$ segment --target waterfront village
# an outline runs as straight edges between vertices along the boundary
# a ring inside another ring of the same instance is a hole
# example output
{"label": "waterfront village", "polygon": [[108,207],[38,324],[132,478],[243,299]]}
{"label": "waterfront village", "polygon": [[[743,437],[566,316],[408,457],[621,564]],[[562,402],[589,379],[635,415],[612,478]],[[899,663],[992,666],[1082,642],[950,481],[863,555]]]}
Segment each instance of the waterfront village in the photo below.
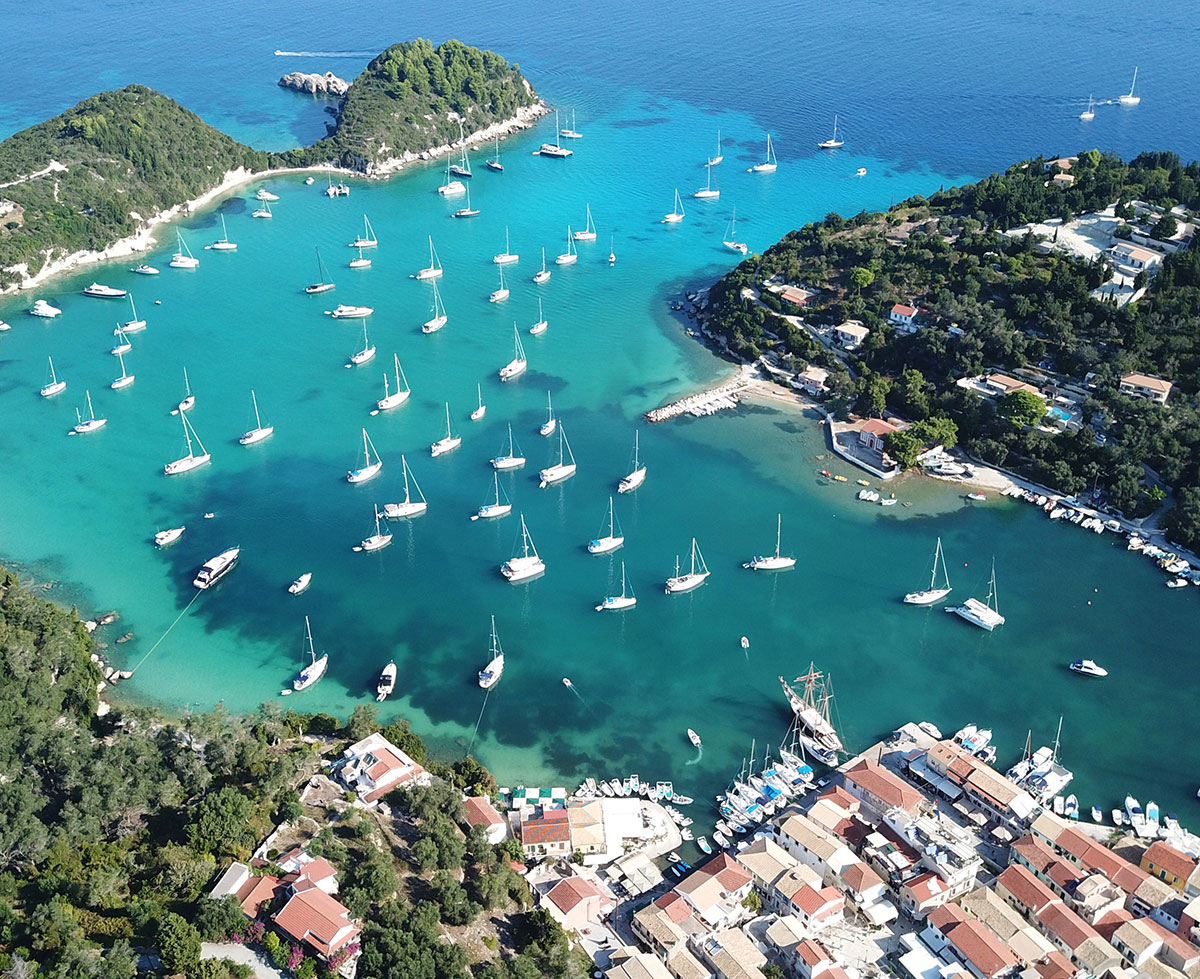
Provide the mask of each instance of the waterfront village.
{"label": "waterfront village", "polygon": [[[670,783],[626,779],[586,780],[577,791],[520,787],[464,798],[460,827],[503,846],[540,906],[594,962],[595,975],[623,979],[869,979],[889,974],[897,979],[1178,979],[1200,975],[1200,841],[1169,816],[1129,798],[1115,828],[1054,814],[1070,776],[1049,747],[1030,753],[1006,775],[989,766],[985,734],[970,726],[950,739],[925,722],[905,726],[820,778],[795,757],[734,780],[721,800],[717,854],[691,865],[673,852],[691,835],[690,800],[674,795]],[[404,793],[437,780],[378,732],[333,755],[301,791],[305,817],[277,827],[248,861],[224,867],[209,897],[236,900],[260,938],[266,928],[349,979],[355,975],[361,924],[337,898],[339,867],[307,850],[315,834],[353,809],[376,821],[391,839],[400,836]],[[205,945],[205,957],[228,955],[233,945]],[[466,942],[466,936],[443,930],[443,940]]]}

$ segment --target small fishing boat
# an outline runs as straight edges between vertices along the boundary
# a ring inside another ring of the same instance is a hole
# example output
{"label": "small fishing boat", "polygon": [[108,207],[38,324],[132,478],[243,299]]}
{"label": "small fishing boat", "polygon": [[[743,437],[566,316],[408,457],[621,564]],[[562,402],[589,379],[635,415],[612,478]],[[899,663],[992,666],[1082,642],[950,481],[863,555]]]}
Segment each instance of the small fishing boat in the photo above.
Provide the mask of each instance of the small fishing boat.
{"label": "small fishing boat", "polygon": [[695,747],[702,747],[702,742],[700,736],[692,729],[690,727],[687,731],[687,735],[690,741]]}
{"label": "small fishing boat", "polygon": [[288,592],[293,595],[297,595],[302,593],[308,588],[311,583],[313,575],[311,572],[304,572],[288,586]]}
{"label": "small fishing boat", "polygon": [[1097,806],[1091,806],[1091,817],[1093,821],[1098,824],[1102,824],[1104,815],[1102,810]]}
{"label": "small fishing boat", "polygon": [[376,686],[377,702],[383,702],[394,692],[397,676],[397,668],[395,662],[391,661],[382,669]]}
{"label": "small fishing boat", "polygon": [[712,847],[704,836],[699,836],[695,841],[698,847],[706,854],[712,854]]}

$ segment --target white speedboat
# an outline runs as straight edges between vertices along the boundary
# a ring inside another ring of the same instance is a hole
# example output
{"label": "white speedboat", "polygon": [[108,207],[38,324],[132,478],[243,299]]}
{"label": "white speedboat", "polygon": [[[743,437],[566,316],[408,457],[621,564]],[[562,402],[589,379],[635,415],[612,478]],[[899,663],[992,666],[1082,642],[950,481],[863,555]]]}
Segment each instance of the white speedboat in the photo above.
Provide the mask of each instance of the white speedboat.
{"label": "white speedboat", "polygon": [[389,519],[406,519],[423,514],[427,511],[427,502],[413,474],[407,467],[406,457],[402,454],[402,469],[404,484],[404,499],[398,502],[385,504],[383,515]]}
{"label": "white speedboat", "polygon": [[452,434],[448,401],[446,404],[446,417],[447,429],[446,436],[431,444],[431,456],[436,457],[454,450],[460,446],[462,441],[462,437]]}
{"label": "white speedboat", "polygon": [[567,234],[567,248],[566,252],[556,257],[555,264],[564,266],[576,264],[578,257],[574,243],[574,239],[570,225],[568,225]]}
{"label": "white speedboat", "polygon": [[503,302],[509,298],[510,291],[506,285],[503,272],[503,265],[498,268],[499,274],[499,288],[491,292],[488,302],[495,303]]}
{"label": "white speedboat", "polygon": [[169,263],[171,268],[192,269],[198,267],[199,263],[199,259],[195,258],[190,251],[180,232],[177,231],[178,250],[173,255]]}
{"label": "white speedboat", "polygon": [[155,546],[162,547],[168,546],[179,540],[186,529],[186,525],[157,532],[154,537]]}
{"label": "white speedboat", "polygon": [[27,311],[29,315],[44,318],[54,318],[61,315],[62,311],[60,308],[54,306],[44,299],[37,299]]}
{"label": "white speedboat", "polygon": [[397,668],[395,662],[391,660],[383,669],[377,682],[376,690],[378,702],[383,702],[394,692],[397,676]]}
{"label": "white speedboat", "polygon": [[767,140],[766,157],[764,161],[749,168],[747,172],[754,173],[767,173],[774,172],[777,168],[777,161],[773,149],[770,133],[767,133]]}
{"label": "white speedboat", "polygon": [[255,416],[255,427],[247,431],[239,437],[239,443],[243,445],[253,445],[272,437],[275,426],[262,424],[255,392],[252,388],[252,403]]}
{"label": "white speedboat", "polygon": [[57,395],[66,389],[67,383],[57,377],[53,363],[52,358],[48,357],[50,380],[40,388],[40,395],[45,398],[49,398]]}
{"label": "white speedboat", "polygon": [[503,673],[505,664],[505,657],[496,631],[494,615],[491,620],[491,629],[490,658],[488,663],[478,674],[478,682],[480,687],[485,690],[489,689],[499,681]]}
{"label": "white speedboat", "polygon": [[[929,587],[925,590],[909,593],[904,596],[904,603],[919,605],[928,605],[938,602],[947,596],[952,589],[949,582],[941,542],[939,537],[936,544],[930,583]],[[936,587],[940,562],[944,585]]]}
{"label": "white speedboat", "polygon": [[635,429],[635,441],[631,471],[625,476],[621,478],[618,484],[618,492],[623,494],[636,490],[645,480],[647,472],[646,466],[640,463],[639,454],[639,433]]}
{"label": "white speedboat", "polygon": [[368,306],[340,304],[333,310],[328,310],[324,313],[334,318],[364,318],[373,314],[374,308]]}
{"label": "white speedboat", "polygon": [[383,398],[378,400],[376,406],[378,411],[385,411],[398,407],[403,404],[410,398],[411,390],[398,359],[398,354],[394,354],[394,360],[396,384],[395,391],[389,391],[389,378],[386,372],[383,376],[385,387],[385,393]]}
{"label": "white speedboat", "polygon": [[230,241],[228,234],[224,216],[222,213],[221,218],[223,233],[222,237],[205,248],[210,250],[227,251],[232,251],[237,249],[237,244]]}
{"label": "white speedboat", "polygon": [[520,450],[514,439],[511,423],[507,426],[509,435],[506,451],[502,449],[501,454],[491,460],[492,467],[498,471],[522,468],[526,462],[525,457],[520,454]]}
{"label": "white speedboat", "polygon": [[616,522],[612,496],[610,496],[608,509],[607,534],[602,534],[588,543],[586,548],[590,554],[606,554],[618,549],[624,544],[625,538],[619,528],[619,522]]}
{"label": "white speedboat", "polygon": [[512,380],[525,372],[528,365],[526,356],[522,346],[518,329],[514,323],[514,358],[497,372],[501,382]]}
{"label": "white speedboat", "polygon": [[319,280],[305,287],[306,294],[318,294],[333,290],[335,287],[335,282],[331,281],[318,249],[316,250],[319,272]]}
{"label": "white speedboat", "polygon": [[543,247],[542,252],[542,265],[540,271],[533,276],[534,283],[540,285],[549,281],[552,274],[546,267],[545,249]]}
{"label": "white speedboat", "polygon": [[522,515],[521,520],[521,543],[516,549],[517,553],[501,566],[500,573],[512,584],[530,580],[543,574],[547,568],[544,561],[540,558]]}
{"label": "white speedboat", "polygon": [[347,472],[346,478],[349,483],[355,484],[365,482],[378,475],[382,468],[382,461],[371,441],[365,428],[362,431],[364,451],[364,462],[361,467]]}
{"label": "white speedboat", "polygon": [[494,502],[489,502],[479,507],[476,513],[471,516],[471,520],[498,518],[508,515],[511,511],[512,507],[507,495],[499,485],[498,480],[498,474],[494,474]]}
{"label": "white speedboat", "polygon": [[1069,667],[1073,671],[1084,675],[1096,677],[1104,677],[1108,675],[1108,671],[1100,666],[1090,659],[1080,659],[1072,662]]}
{"label": "white speedboat", "polygon": [[311,572],[306,572],[302,574],[289,585],[288,592],[293,595],[297,595],[302,593],[309,587],[313,576]]}
{"label": "white speedboat", "polygon": [[539,487],[544,488],[562,482],[575,475],[577,467],[562,425],[557,426],[560,439],[560,450],[558,462],[541,470],[539,474]]}
{"label": "white speedboat", "polygon": [[94,282],[82,290],[83,295],[96,298],[125,298],[127,294],[126,290],[112,287]]}
{"label": "white speedboat", "polygon": [[88,434],[98,430],[106,425],[107,419],[103,417],[96,418],[90,397],[90,391],[85,391],[89,417],[85,420],[76,408],[77,423],[72,430],[72,434]]}
{"label": "white speedboat", "polygon": [[781,555],[781,513],[777,518],[777,546],[774,555],[756,556],[750,561],[744,564],[744,568],[761,571],[777,571],[788,570],[794,567],[797,560],[793,557]]}
{"label": "white speedboat", "polygon": [[622,585],[621,594],[603,597],[602,603],[594,607],[596,611],[620,611],[634,607],[637,601],[632,588],[627,582],[624,562],[622,562]]}
{"label": "white speedboat", "polygon": [[685,218],[685,213],[678,190],[676,187],[674,194],[674,210],[664,215],[661,222],[665,224],[673,224],[681,222]]}
{"label": "white speedboat", "polygon": [[590,211],[590,204],[586,204],[585,229],[573,232],[573,239],[576,241],[595,241],[597,237],[596,227]]}
{"label": "white speedboat", "polygon": [[513,264],[519,261],[519,254],[512,253],[510,248],[509,233],[508,227],[506,225],[506,242],[504,251],[493,256],[493,263],[499,265],[506,265]]}
{"label": "white speedboat", "polygon": [[369,341],[365,319],[363,323],[364,343],[364,347],[351,355],[349,359],[351,366],[361,366],[373,360],[376,354],[376,347]]}
{"label": "white speedboat", "polygon": [[551,435],[556,431],[557,425],[557,420],[553,413],[550,391],[547,395],[548,413],[547,419],[540,428],[539,434],[546,438]]}
{"label": "white speedboat", "polygon": [[140,264],[129,271],[137,274],[150,275],[155,275],[160,274],[160,270],[147,264]]}
{"label": "white speedboat", "polygon": [[316,657],[308,616],[305,620],[306,628],[306,637],[308,649],[309,663],[302,668],[293,682],[293,690],[298,692],[310,687],[320,680],[328,667],[328,654],[323,652],[321,657]]}
{"label": "white speedboat", "polygon": [[193,585],[197,588],[203,590],[210,588],[218,582],[231,571],[236,564],[240,555],[240,547],[232,547],[205,562],[193,580]]}
{"label": "white speedboat", "polygon": [[356,237],[353,241],[349,243],[349,247],[360,249],[365,248],[377,247],[378,241],[369,222],[369,218],[364,213],[364,233]]}
{"label": "white speedboat", "polygon": [[444,271],[434,247],[431,236],[429,236],[430,256],[430,265],[417,271],[411,276],[418,280],[425,280],[437,278],[442,276]]}
{"label": "white speedboat", "polygon": [[700,737],[693,729],[689,728],[686,732],[690,742],[697,747],[702,747],[702,741]]}
{"label": "white speedboat", "polygon": [[990,580],[988,596],[986,602],[981,602],[974,598],[968,598],[962,606],[954,607],[946,607],[946,611],[953,612],[972,624],[989,631],[1005,623],[1005,618],[998,611],[998,599],[996,589],[994,566],[994,561]]}
{"label": "white speedboat", "polygon": [[691,544],[691,561],[689,571],[681,574],[680,564],[677,556],[675,575],[667,579],[665,586],[666,595],[685,592],[695,589],[705,582],[710,573],[706,566],[695,537]]}
{"label": "white speedboat", "polygon": [[433,295],[432,314],[431,318],[423,323],[422,332],[426,334],[436,332],[444,327],[449,320],[438,288],[436,279],[432,280],[433,288]]}
{"label": "white speedboat", "polygon": [[[188,419],[186,413],[180,411],[179,416],[181,420],[187,445],[187,454],[165,465],[163,470],[165,475],[176,475],[191,471],[209,463],[211,458]],[[192,446],[194,437],[196,445]],[[199,453],[195,450],[199,446]]]}
{"label": "white speedboat", "polygon": [[824,140],[818,143],[818,149],[829,150],[844,147],[844,141],[838,138],[837,128],[838,118],[835,113],[832,136],[828,139]]}
{"label": "white speedboat", "polygon": [[382,516],[377,506],[374,508],[375,524],[375,533],[362,540],[359,545],[353,549],[357,551],[368,552],[380,550],[390,545],[394,536],[390,533],[382,532],[380,524]]}

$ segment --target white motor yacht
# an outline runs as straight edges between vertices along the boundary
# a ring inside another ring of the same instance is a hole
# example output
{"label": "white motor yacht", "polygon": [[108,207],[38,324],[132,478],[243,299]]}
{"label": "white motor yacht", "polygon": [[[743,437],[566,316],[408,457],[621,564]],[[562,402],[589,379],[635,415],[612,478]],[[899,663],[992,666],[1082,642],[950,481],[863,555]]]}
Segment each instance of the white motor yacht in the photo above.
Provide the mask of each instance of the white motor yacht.
{"label": "white motor yacht", "polygon": [[1079,659],[1071,663],[1069,668],[1073,671],[1084,675],[1096,677],[1104,677],[1108,675],[1108,671],[1100,666],[1090,659]]}
{"label": "white motor yacht", "polygon": [[53,318],[61,315],[62,310],[54,306],[44,299],[37,299],[28,310],[29,315],[44,318]]}
{"label": "white motor yacht", "polygon": [[157,532],[154,538],[155,545],[159,547],[165,547],[179,540],[186,529],[186,525]]}
{"label": "white motor yacht", "polygon": [[378,702],[382,702],[394,692],[397,676],[397,668],[395,662],[391,661],[383,669],[378,680],[376,689]]}
{"label": "white motor yacht", "polygon": [[125,298],[127,291],[122,289],[116,288],[94,282],[82,290],[85,296],[97,298]]}
{"label": "white motor yacht", "polygon": [[207,561],[197,573],[192,584],[197,588],[203,590],[210,588],[230,572],[236,564],[240,555],[240,547],[234,547],[226,550]]}
{"label": "white motor yacht", "polygon": [[328,310],[324,313],[334,318],[361,318],[369,316],[374,313],[374,308],[368,306],[340,304],[333,310]]}

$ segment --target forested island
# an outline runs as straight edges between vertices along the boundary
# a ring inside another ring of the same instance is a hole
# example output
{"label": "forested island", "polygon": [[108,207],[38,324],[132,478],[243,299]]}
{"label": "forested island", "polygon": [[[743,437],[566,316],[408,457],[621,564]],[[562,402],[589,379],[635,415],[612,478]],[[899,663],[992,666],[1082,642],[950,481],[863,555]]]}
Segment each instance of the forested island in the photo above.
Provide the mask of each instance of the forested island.
{"label": "forested island", "polygon": [[47,264],[79,252],[99,252],[144,230],[152,217],[193,200],[221,185],[229,171],[326,165],[363,171],[458,141],[460,121],[467,136],[523,114],[535,115],[539,100],[531,84],[501,56],[451,40],[438,46],[422,39],[391,46],[371,62],[340,101],[329,134],[314,145],[272,155],[238,143],[164,95],[139,85],[95,95],[59,115],[0,142],[0,291],[20,283],[40,272]]}
{"label": "forested island", "polygon": [[[973,457],[1015,470],[1067,494],[1096,491],[1129,518],[1151,514],[1171,491],[1163,526],[1175,541],[1196,549],[1200,540],[1200,248],[1179,236],[1200,207],[1200,163],[1184,163],[1173,153],[1145,153],[1130,162],[1092,150],[1064,160],[1033,159],[973,184],[911,198],[882,213],[863,213],[848,219],[834,214],[791,233],[761,255],[751,255],[711,288],[708,328],[745,360],[766,353],[795,370],[815,364],[830,369],[828,401],[836,413],[881,416],[888,412],[914,423],[912,430],[893,435],[894,455],[908,465],[927,444],[958,441]],[[1117,240],[1139,237],[1155,255],[1155,267],[1131,276],[1136,301],[1120,303],[1102,290],[1114,277],[1113,261],[1104,252],[1087,261],[1057,247],[1057,234],[1004,233],[1032,222],[1070,223],[1072,219],[1114,207]],[[1044,390],[1083,389],[1081,426],[1057,433],[1040,424],[1047,404],[1015,394],[989,399],[956,382],[993,371],[1013,372]],[[1168,379],[1175,385],[1166,405],[1129,397],[1119,391],[1120,378],[1133,371]],[[820,341],[820,332],[852,319],[870,329],[862,343],[848,352]],[[786,283],[811,293],[801,309],[771,287]],[[897,303],[917,314],[912,333],[889,321]]]}
{"label": "forested island", "polygon": [[[519,843],[492,844],[463,820],[462,790],[490,795],[496,786],[489,773],[469,757],[449,767],[429,759],[424,745],[403,720],[383,729],[385,737],[436,776],[429,786],[397,789],[387,797],[392,817],[340,803],[335,808],[302,804],[297,791],[347,744],[379,729],[374,706],[360,706],[345,724],[327,714],[303,714],[266,703],[254,716],[236,717],[220,711],[174,719],[114,705],[102,718],[97,713],[100,672],[91,656],[95,646],[78,615],[30,594],[10,571],[0,569],[0,769],[0,974],[75,979],[133,979],[141,955],[159,956],[164,973],[196,979],[247,979],[249,968],[220,958],[199,959],[201,940],[248,944],[300,979],[326,974],[327,964],[246,918],[235,896],[213,901],[207,892],[231,860],[244,860],[278,823],[303,829],[308,854],[327,860],[342,878],[338,898],[361,924],[360,979],[527,979],[587,975],[587,962],[544,910],[531,910],[529,889],[510,863],[523,857]],[[447,930],[472,928],[476,944],[444,941]]]}

